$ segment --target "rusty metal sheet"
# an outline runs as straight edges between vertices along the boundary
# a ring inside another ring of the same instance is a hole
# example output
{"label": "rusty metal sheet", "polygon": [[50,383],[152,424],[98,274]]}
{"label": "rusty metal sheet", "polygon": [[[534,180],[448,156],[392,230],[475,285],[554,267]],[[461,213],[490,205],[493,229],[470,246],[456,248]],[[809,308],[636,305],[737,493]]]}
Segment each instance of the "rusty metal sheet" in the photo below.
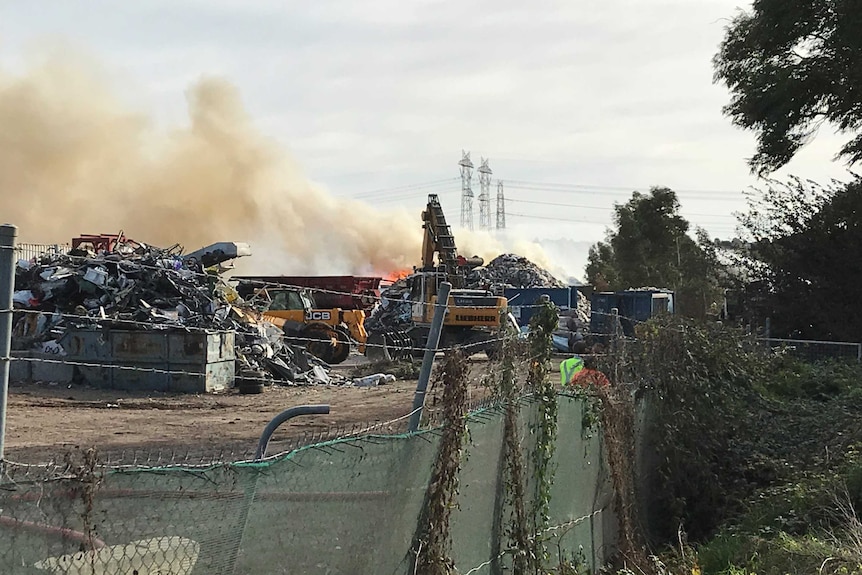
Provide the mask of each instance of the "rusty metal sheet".
{"label": "rusty metal sheet", "polygon": [[230,331],[188,332],[181,330],[146,331],[98,329],[69,329],[61,341],[69,360],[90,365],[80,365],[76,368],[87,383],[96,387],[128,390],[203,393],[225,389],[232,384],[235,374],[235,333]]}
{"label": "rusty metal sheet", "polygon": [[163,331],[137,331],[111,330],[110,334],[112,358],[116,363],[125,360],[155,362],[168,360],[168,333]]}
{"label": "rusty metal sheet", "polygon": [[75,329],[69,328],[58,342],[63,348],[69,358],[81,361],[96,361],[100,362],[110,360],[112,356],[110,340],[110,332],[93,328]]}
{"label": "rusty metal sheet", "polygon": [[168,337],[168,360],[172,362],[178,361],[183,362],[213,362],[231,360],[235,359],[235,333],[222,331],[204,334],[199,333],[171,332]]}

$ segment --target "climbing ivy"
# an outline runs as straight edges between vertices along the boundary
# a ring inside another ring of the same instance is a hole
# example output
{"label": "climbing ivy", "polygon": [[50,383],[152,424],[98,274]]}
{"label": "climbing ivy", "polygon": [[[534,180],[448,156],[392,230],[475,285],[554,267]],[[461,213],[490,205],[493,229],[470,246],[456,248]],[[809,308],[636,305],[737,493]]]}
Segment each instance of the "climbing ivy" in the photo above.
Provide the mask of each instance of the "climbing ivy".
{"label": "climbing ivy", "polygon": [[536,555],[531,544],[525,498],[526,484],[519,429],[519,399],[520,389],[516,382],[515,350],[517,346],[513,332],[508,331],[505,336],[500,377],[500,395],[504,411],[504,502],[510,514],[504,531],[507,541],[507,552],[511,555],[513,575],[526,575],[536,562]]}
{"label": "climbing ivy", "polygon": [[746,477],[739,471],[748,469],[748,455],[743,448],[750,437],[747,414],[758,401],[757,385],[767,378],[767,360],[762,354],[751,352],[756,347],[752,339],[738,330],[717,324],[704,324],[681,318],[662,317],[638,326],[637,340],[631,343],[621,361],[625,380],[647,398],[651,423],[644,432],[656,463],[657,481],[650,489],[650,522],[653,538],[671,541],[682,527],[694,541],[708,535],[729,511],[746,487]]}
{"label": "climbing ivy", "polygon": [[546,563],[549,558],[545,534],[550,522],[550,501],[555,469],[552,463],[556,444],[558,415],[557,388],[553,380],[548,377],[553,347],[552,336],[558,325],[558,311],[555,305],[547,299],[540,302],[530,321],[529,346],[530,361],[527,382],[537,401],[537,418],[534,425],[535,445],[532,456],[535,486],[532,519],[532,527],[534,554],[538,558],[537,566]]}

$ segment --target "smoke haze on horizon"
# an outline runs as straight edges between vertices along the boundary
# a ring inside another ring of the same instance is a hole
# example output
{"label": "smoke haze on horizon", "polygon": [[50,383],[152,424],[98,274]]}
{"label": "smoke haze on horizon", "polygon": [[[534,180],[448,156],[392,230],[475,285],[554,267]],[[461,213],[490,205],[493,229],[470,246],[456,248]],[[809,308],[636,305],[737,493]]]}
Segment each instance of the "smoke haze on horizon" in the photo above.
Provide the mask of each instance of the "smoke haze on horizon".
{"label": "smoke haze on horizon", "polygon": [[[403,210],[379,210],[360,201],[336,197],[308,180],[283,147],[257,130],[244,108],[237,88],[221,77],[203,77],[186,90],[188,123],[159,130],[153,118],[125,103],[96,63],[55,53],[32,62],[23,73],[16,74],[0,69],[0,186],[0,210],[5,220],[19,225],[20,241],[44,243],[66,242],[80,233],[115,233],[123,229],[129,238],[165,247],[180,242],[188,251],[218,241],[250,242],[253,254],[239,265],[265,273],[386,273],[419,265],[422,231],[420,216]],[[487,233],[458,230],[456,240],[463,254],[478,254],[488,260],[510,248],[542,265],[554,268],[539,244],[514,238],[496,238]]]}

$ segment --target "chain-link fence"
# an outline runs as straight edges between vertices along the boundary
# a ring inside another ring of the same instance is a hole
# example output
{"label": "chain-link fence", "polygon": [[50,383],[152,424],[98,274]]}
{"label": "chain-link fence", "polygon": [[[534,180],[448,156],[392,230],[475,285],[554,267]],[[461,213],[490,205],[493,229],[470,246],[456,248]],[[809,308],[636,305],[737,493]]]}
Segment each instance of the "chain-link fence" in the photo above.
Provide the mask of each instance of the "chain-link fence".
{"label": "chain-link fence", "polygon": [[[79,453],[60,467],[7,465],[0,488],[0,573],[109,574],[319,574],[410,573],[419,519],[439,441],[439,429],[407,434],[350,437],[309,445],[266,460],[199,466],[101,466],[91,454]],[[614,545],[615,522],[609,507],[612,491],[599,436],[582,430],[583,400],[561,395],[550,526],[547,531],[552,552],[579,559],[589,566],[601,565]],[[499,573],[505,563],[503,481],[503,417],[496,407],[486,407],[469,416],[469,444],[460,475],[459,507],[452,517],[453,555],[459,573]],[[535,403],[525,399],[521,409],[525,432],[529,432],[529,418],[535,416]],[[528,438],[523,444],[525,462],[532,447]]]}
{"label": "chain-link fence", "polygon": [[776,352],[787,353],[807,361],[814,361],[832,359],[854,361],[858,362],[862,361],[862,343],[807,340],[772,338],[760,338],[763,345]]}

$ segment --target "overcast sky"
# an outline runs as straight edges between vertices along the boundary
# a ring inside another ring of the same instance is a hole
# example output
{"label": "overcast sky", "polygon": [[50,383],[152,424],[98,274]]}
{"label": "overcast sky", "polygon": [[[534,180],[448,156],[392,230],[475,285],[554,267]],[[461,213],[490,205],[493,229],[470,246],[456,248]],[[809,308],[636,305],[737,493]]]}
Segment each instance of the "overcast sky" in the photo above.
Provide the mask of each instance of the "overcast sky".
{"label": "overcast sky", "polygon": [[[610,223],[613,203],[627,200],[632,190],[663,184],[679,191],[683,215],[718,238],[731,236],[735,221],[730,212],[744,207],[741,190],[755,183],[744,160],[753,153],[754,135],[736,130],[720,112],[729,97],[724,87],[712,83],[711,61],[729,18],[748,3],[731,0],[605,0],[601,2],[482,0],[453,1],[396,0],[287,2],[274,0],[138,0],[131,2],[64,0],[0,0],[0,62],[15,70],[33,48],[60,41],[97,58],[118,80],[118,88],[137,106],[147,107],[165,125],[184,120],[186,87],[203,75],[222,75],[237,85],[260,130],[285,144],[309,177],[337,194],[420,210],[428,192],[438,192],[451,222],[459,222],[458,164],[462,148],[490,160],[494,183],[504,180],[510,232],[533,238],[574,240],[583,244],[569,245],[570,269],[583,270],[587,243],[598,241]],[[844,167],[831,160],[843,139],[824,133],[783,172],[818,180],[847,177]]]}

